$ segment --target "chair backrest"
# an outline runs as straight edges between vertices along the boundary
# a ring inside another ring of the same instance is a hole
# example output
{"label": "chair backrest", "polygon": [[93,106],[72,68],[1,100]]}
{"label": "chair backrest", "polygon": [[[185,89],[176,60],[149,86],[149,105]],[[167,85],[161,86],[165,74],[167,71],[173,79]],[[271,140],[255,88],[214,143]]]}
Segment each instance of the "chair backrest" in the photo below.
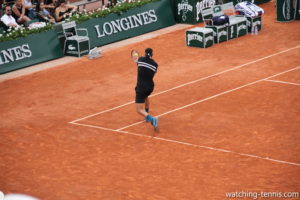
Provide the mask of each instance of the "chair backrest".
{"label": "chair backrest", "polygon": [[213,12],[212,7],[204,9],[201,11],[201,12],[203,19],[208,19],[212,18]]}
{"label": "chair backrest", "polygon": [[221,5],[215,5],[215,7],[214,5],[212,9],[213,11],[213,16],[219,16],[224,15],[224,13],[222,9]]}
{"label": "chair backrest", "polygon": [[66,38],[68,37],[77,35],[76,24],[76,22],[74,21],[69,21],[71,22],[66,22],[62,24],[62,30]]}
{"label": "chair backrest", "polygon": [[210,8],[203,9],[201,12],[204,24],[207,25],[211,24],[211,20],[213,16],[213,12],[212,7],[208,7]]}

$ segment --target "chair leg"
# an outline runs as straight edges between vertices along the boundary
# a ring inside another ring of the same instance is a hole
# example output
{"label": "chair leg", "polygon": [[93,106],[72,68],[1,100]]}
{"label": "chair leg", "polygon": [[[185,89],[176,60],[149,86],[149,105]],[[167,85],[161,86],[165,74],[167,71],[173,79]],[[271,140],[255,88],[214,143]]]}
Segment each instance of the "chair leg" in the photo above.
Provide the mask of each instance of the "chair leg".
{"label": "chair leg", "polygon": [[66,41],[65,39],[64,46],[63,54],[65,54],[66,44],[67,39]]}

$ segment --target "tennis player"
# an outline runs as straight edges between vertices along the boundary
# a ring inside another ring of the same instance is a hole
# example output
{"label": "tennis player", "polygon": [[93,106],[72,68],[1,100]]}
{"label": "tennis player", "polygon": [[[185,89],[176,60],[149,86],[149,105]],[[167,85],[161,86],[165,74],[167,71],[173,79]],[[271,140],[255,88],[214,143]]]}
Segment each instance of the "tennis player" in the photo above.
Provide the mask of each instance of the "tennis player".
{"label": "tennis player", "polygon": [[154,117],[149,114],[149,109],[150,103],[148,97],[152,92],[154,89],[154,83],[153,78],[155,74],[157,71],[158,65],[152,58],[153,54],[153,50],[151,48],[147,48],[146,50],[145,48],[145,56],[143,57],[139,57],[137,64],[138,65],[137,82],[135,89],[136,93],[136,97],[135,101],[136,105],[136,109],[139,114],[145,117],[146,122],[150,121],[155,130],[157,129],[158,125],[158,118]]}

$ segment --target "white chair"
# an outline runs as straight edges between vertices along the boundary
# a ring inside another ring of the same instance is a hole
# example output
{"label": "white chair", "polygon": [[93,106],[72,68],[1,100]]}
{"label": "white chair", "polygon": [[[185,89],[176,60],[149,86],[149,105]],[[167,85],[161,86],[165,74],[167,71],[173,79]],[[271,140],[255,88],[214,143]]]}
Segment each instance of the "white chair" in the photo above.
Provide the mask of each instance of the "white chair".
{"label": "white chair", "polygon": [[[75,20],[70,22],[63,23],[61,24],[62,32],[63,34],[65,39],[64,44],[64,53],[67,55],[80,57],[81,56],[89,53],[90,47],[90,43],[87,29],[80,28],[76,28],[76,24]],[[84,33],[80,35],[79,36],[79,32]]]}

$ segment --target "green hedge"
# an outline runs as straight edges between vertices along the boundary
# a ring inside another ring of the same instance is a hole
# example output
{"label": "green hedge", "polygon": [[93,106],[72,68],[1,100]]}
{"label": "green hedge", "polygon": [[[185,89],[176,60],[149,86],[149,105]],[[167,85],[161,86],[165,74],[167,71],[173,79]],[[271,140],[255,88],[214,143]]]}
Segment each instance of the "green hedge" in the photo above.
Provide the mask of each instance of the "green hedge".
{"label": "green hedge", "polygon": [[[108,8],[104,6],[104,7],[98,9],[98,10],[91,12],[82,11],[82,12],[71,13],[66,21],[70,21],[74,20],[78,23],[83,23],[81,22],[87,21],[94,18],[100,18],[105,17],[110,14],[113,13],[119,14],[119,15],[131,9],[136,7],[140,7],[151,2],[159,1],[157,0],[131,0],[129,1],[125,1],[117,3],[114,7]],[[0,42],[14,40],[21,37],[25,37],[31,34],[38,33],[52,29],[54,25],[52,24],[47,24],[45,27],[33,29],[29,29],[28,27],[21,26],[18,28],[12,28],[0,33]]]}

